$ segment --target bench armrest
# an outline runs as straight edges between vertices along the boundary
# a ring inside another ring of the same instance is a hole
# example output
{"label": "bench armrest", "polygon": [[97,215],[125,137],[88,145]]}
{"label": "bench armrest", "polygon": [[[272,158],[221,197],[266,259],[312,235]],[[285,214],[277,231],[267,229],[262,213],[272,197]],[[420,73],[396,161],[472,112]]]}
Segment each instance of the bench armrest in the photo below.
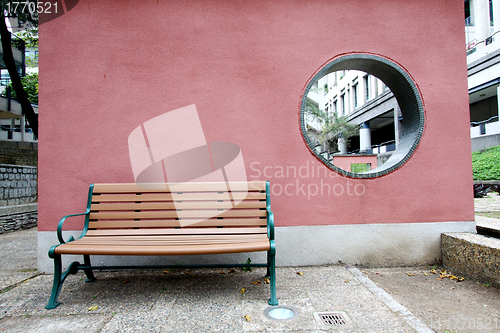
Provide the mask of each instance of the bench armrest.
{"label": "bench armrest", "polygon": [[[57,236],[60,243],[61,244],[62,244],[66,243],[63,238],[62,231],[63,225],[66,219],[70,217],[85,215],[89,216],[90,210],[88,209],[85,213],[75,214],[68,215],[63,217],[59,222],[57,229]],[[88,223],[86,222],[83,230],[82,233],[79,238],[81,238],[86,234],[88,227]],[[68,242],[75,240],[73,236],[69,236],[71,237],[68,240]],[[86,220],[88,219],[87,217]]]}
{"label": "bench armrest", "polygon": [[[82,238],[86,233],[88,229],[89,223],[89,216],[91,208],[92,197],[93,193],[94,184],[90,184],[89,188],[86,212],[78,214],[73,214],[65,216],[60,220],[57,229],[57,234],[60,244],[62,244],[66,243],[63,238],[62,231],[63,225],[66,219],[70,217],[86,215],[85,220],[84,227],[80,236],[78,239]],[[73,236],[69,237],[68,242],[75,240]]]}
{"label": "bench armrest", "polygon": [[267,209],[267,230],[268,236],[270,240],[274,240],[274,214],[271,210],[269,206]]}
{"label": "bench armrest", "polygon": [[271,211],[270,190],[270,182],[266,180],[266,201],[267,221],[267,233],[270,240],[274,240],[274,215],[272,211]]}

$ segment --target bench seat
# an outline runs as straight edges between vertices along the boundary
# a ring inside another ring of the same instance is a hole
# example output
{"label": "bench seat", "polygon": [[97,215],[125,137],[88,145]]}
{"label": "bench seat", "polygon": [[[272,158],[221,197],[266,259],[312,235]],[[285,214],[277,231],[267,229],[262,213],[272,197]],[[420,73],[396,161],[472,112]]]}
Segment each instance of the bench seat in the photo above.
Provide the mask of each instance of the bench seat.
{"label": "bench seat", "polygon": [[[49,250],[49,257],[54,259],[54,283],[50,300],[46,308],[51,309],[59,305],[57,298],[63,283],[68,274],[75,274],[81,269],[86,273],[88,282],[96,280],[92,270],[99,269],[135,268],[138,266],[91,266],[90,255],[138,256],[201,255],[266,251],[268,259],[266,263],[209,265],[195,267],[267,267],[267,274],[270,278],[271,297],[268,304],[277,305],[275,275],[274,215],[270,207],[270,187],[268,182],[193,183],[178,184],[90,184],[86,213],[64,216],[59,223],[57,233],[60,243]],[[70,238],[67,242],[63,238],[62,231],[65,220],[80,215],[85,217],[82,235],[77,239]],[[63,274],[61,264],[61,255],[83,255],[84,263],[74,262]],[[141,268],[173,267],[168,265],[162,266],[139,266]],[[194,267],[190,266],[175,265],[175,267]]]}

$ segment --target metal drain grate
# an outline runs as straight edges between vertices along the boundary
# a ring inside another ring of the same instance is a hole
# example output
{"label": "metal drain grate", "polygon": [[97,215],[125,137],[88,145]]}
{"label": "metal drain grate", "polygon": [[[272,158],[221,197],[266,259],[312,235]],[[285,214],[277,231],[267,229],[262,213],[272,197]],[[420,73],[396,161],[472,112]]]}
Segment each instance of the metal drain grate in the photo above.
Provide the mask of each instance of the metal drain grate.
{"label": "metal drain grate", "polygon": [[350,323],[350,321],[346,314],[343,312],[321,312],[319,313],[314,313],[314,315],[317,321],[322,324],[329,327],[336,326],[341,326],[346,325]]}

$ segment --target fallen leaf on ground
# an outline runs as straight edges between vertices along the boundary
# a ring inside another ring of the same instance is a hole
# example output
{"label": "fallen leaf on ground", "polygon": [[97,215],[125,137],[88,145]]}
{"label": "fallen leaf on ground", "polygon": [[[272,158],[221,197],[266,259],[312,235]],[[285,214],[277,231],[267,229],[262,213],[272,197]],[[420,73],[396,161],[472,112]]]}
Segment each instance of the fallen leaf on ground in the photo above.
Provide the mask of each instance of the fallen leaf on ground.
{"label": "fallen leaf on ground", "polygon": [[298,272],[295,274],[302,276],[304,275],[303,272]]}
{"label": "fallen leaf on ground", "polygon": [[219,271],[220,274],[225,274],[225,272],[223,271]]}
{"label": "fallen leaf on ground", "polygon": [[168,274],[171,272],[167,270],[164,270],[163,273]]}
{"label": "fallen leaf on ground", "polygon": [[442,278],[437,278],[437,280],[442,281]]}
{"label": "fallen leaf on ground", "polygon": [[264,281],[265,284],[270,284],[270,280],[267,278],[265,278]]}
{"label": "fallen leaf on ground", "polygon": [[247,289],[243,288],[240,290],[240,294],[241,292],[242,294],[246,292],[246,290]]}
{"label": "fallen leaf on ground", "polygon": [[457,279],[457,282],[462,282],[466,279],[463,277],[461,277]]}
{"label": "fallen leaf on ground", "polygon": [[229,269],[229,273],[234,273],[237,271],[235,269],[231,269],[230,271]]}
{"label": "fallen leaf on ground", "polygon": [[409,272],[405,273],[409,276],[415,276],[415,274]]}
{"label": "fallen leaf on ground", "polygon": [[89,306],[88,311],[93,311],[98,309],[98,306],[96,305],[90,307]]}
{"label": "fallen leaf on ground", "polygon": [[261,284],[262,283],[259,279],[258,281],[252,282],[253,285]]}
{"label": "fallen leaf on ground", "polygon": [[244,317],[248,323],[251,319],[251,317],[249,315],[245,315]]}
{"label": "fallen leaf on ground", "polygon": [[436,270],[434,269],[433,268],[430,272],[433,274],[437,274]]}
{"label": "fallen leaf on ground", "polygon": [[429,276],[430,274],[425,272],[423,273],[425,276]]}
{"label": "fallen leaf on ground", "polygon": [[349,283],[349,280],[345,280],[344,283]]}

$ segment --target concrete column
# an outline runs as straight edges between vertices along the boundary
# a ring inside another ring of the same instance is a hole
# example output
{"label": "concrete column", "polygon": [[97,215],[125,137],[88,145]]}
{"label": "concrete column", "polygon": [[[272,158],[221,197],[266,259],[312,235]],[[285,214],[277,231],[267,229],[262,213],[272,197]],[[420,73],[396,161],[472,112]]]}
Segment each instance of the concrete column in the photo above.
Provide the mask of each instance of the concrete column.
{"label": "concrete column", "polygon": [[497,102],[498,106],[497,115],[499,118],[496,120],[500,121],[500,86],[498,86],[497,89]]}
{"label": "concrete column", "polygon": [[10,131],[12,136],[12,139],[15,139],[15,127],[16,119],[11,119],[11,127]]}
{"label": "concrete column", "polygon": [[21,141],[24,142],[25,140],[25,132],[26,118],[24,117],[22,118],[20,118],[20,123],[21,137]]}
{"label": "concrete column", "polygon": [[338,147],[341,154],[347,154],[347,146],[345,138],[341,137],[339,137],[338,140]]}
{"label": "concrete column", "polygon": [[399,118],[400,110],[399,106],[396,106],[394,110],[394,122],[395,140],[395,146],[397,147],[399,144],[400,137],[399,122]]}
{"label": "concrete column", "polygon": [[489,17],[489,0],[473,0],[474,11],[475,31],[475,39],[479,42],[478,49],[483,48],[485,45],[484,41],[489,35],[490,20]]}
{"label": "concrete column", "polygon": [[370,131],[369,122],[365,122],[360,125],[360,130],[359,134],[360,138],[360,152],[366,152],[366,150],[371,148],[371,135]]}

